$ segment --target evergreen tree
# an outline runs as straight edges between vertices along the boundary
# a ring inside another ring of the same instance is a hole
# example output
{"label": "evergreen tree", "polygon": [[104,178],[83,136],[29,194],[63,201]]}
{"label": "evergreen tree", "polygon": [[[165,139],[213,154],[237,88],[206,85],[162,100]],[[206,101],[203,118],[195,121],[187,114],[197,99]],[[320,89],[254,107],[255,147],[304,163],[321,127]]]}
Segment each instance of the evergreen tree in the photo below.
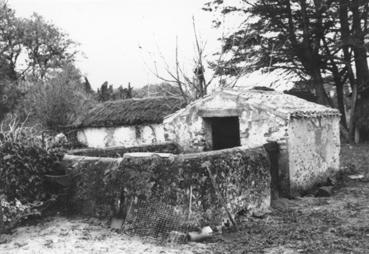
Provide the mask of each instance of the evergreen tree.
{"label": "evergreen tree", "polygon": [[[352,139],[355,126],[357,96],[369,87],[369,71],[367,61],[367,49],[365,45],[365,37],[368,33],[369,15],[369,1],[351,0],[285,0],[241,1],[241,5],[234,5],[226,4],[221,0],[213,0],[205,5],[205,9],[209,11],[217,11],[223,17],[227,17],[237,13],[245,18],[241,26],[223,39],[222,51],[232,56],[214,67],[218,74],[239,75],[243,72],[249,72],[264,67],[271,68],[283,68],[298,73],[303,79],[307,78],[311,81],[312,89],[317,96],[319,103],[333,105],[337,104],[342,116],[342,126],[346,127],[345,107],[351,107],[350,122],[347,127]],[[325,90],[325,78],[331,76],[337,92],[337,103],[334,103]],[[345,105],[343,88],[345,84],[349,85],[353,91],[350,105]],[[221,26],[221,22],[217,21],[216,25]]]}

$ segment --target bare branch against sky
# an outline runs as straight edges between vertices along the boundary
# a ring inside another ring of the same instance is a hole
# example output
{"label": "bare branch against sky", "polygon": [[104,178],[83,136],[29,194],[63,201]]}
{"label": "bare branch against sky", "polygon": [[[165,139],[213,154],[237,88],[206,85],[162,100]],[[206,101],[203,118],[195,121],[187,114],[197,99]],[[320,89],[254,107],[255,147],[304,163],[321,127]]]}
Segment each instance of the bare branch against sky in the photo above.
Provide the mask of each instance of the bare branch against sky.
{"label": "bare branch against sky", "polygon": [[186,57],[185,61],[190,65],[193,57],[193,39],[192,16],[196,17],[198,31],[202,39],[206,40],[208,44],[207,48],[217,48],[217,31],[211,27],[211,14],[200,10],[206,0],[159,0],[155,1],[149,0],[124,1],[118,0],[19,0],[8,0],[10,6],[15,9],[18,16],[29,17],[33,12],[37,12],[69,34],[72,39],[81,43],[80,50],[84,53],[79,58],[78,65],[83,73],[87,75],[93,87],[96,88],[106,81],[115,85],[126,85],[129,81],[135,88],[150,83],[158,82],[157,78],[146,68],[144,62],[152,59],[148,54],[158,55],[157,46],[164,51],[165,58],[173,60],[177,36],[181,49],[180,54]]}

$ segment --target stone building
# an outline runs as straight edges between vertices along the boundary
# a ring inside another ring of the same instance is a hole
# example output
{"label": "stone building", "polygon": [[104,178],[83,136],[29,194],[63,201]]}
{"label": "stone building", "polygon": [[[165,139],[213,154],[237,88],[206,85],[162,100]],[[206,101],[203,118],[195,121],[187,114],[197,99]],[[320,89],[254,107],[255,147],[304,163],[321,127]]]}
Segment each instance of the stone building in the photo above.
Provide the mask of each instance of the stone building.
{"label": "stone building", "polygon": [[91,109],[87,114],[79,119],[74,123],[73,128],[77,130],[77,140],[88,147],[95,148],[101,148],[119,146],[123,146],[127,147],[163,143],[164,141],[164,132],[162,123],[164,116],[172,113],[185,106],[184,101],[176,97],[150,97],[142,99],[130,99],[104,102]]}
{"label": "stone building", "polygon": [[339,168],[340,135],[339,128],[340,114],[337,110],[303,100],[294,96],[273,91],[267,91],[260,89],[247,90],[242,89],[220,91],[192,103],[169,116],[164,118],[165,140],[177,142],[185,152],[197,152],[211,150],[223,149],[240,146],[249,147],[257,147],[272,141],[279,143],[279,170],[278,174],[280,186],[280,191],[286,195],[293,195],[307,190],[316,184],[325,181],[330,175],[335,173]]}

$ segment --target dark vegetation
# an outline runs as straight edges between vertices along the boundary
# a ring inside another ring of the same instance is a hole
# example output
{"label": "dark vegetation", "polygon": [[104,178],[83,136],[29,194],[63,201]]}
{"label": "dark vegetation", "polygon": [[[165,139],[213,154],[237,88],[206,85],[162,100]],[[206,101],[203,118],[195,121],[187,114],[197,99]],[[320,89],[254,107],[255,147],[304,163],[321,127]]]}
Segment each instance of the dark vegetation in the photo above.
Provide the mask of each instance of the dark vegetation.
{"label": "dark vegetation", "polygon": [[[47,131],[60,132],[65,126],[69,126],[81,117],[99,102],[130,99],[134,96],[141,97],[148,95],[145,87],[134,91],[130,84],[126,87],[120,86],[114,89],[112,84],[105,82],[95,92],[88,78],[83,76],[80,71],[75,65],[75,61],[80,53],[77,42],[73,41],[58,27],[47,21],[40,15],[34,14],[29,18],[20,18],[5,0],[0,0],[0,108],[0,121],[9,121],[9,114],[16,115],[22,121],[27,120],[26,126],[36,126],[41,131]],[[172,86],[164,84],[150,86],[149,96],[180,96]],[[163,89],[169,92],[162,93]]]}
{"label": "dark vegetation", "polygon": [[32,128],[18,127],[14,121],[9,130],[0,132],[0,200],[1,204],[0,209],[0,220],[0,232],[8,230],[30,217],[35,216],[40,217],[52,205],[57,204],[59,195],[63,190],[51,184],[47,180],[47,175],[61,175],[65,174],[65,170],[61,168],[59,163],[61,160],[64,152],[62,148],[56,146],[45,149],[41,140],[37,138]]}
{"label": "dark vegetation", "polygon": [[[204,9],[216,13],[217,17],[214,23],[216,27],[227,26],[227,18],[233,15],[244,17],[243,22],[228,35],[223,38],[222,53],[226,53],[232,56],[213,65],[215,71],[220,75],[236,76],[262,68],[270,69],[281,68],[300,75],[302,80],[308,83],[308,91],[316,95],[319,103],[337,107],[342,115],[342,130],[346,132],[346,136],[353,141],[355,128],[367,129],[367,125],[357,121],[359,114],[364,114],[367,120],[367,112],[359,110],[366,101],[364,94],[369,90],[369,71],[367,59],[368,55],[369,7],[368,1],[347,0],[293,1],[289,0],[283,1],[276,0],[256,1],[241,1],[229,2],[221,0],[212,0],[205,5]],[[329,96],[331,90],[336,94],[333,98]],[[345,108],[351,110],[347,116]]]}
{"label": "dark vegetation", "polygon": [[[72,40],[58,28],[44,19],[39,14],[34,14],[28,19],[19,18],[15,15],[15,11],[10,8],[6,1],[0,1],[0,45],[0,61],[1,65],[0,72],[0,103],[1,107],[0,114],[0,122],[8,112],[14,112],[18,104],[23,100],[23,96],[29,93],[29,87],[39,82],[47,82],[50,75],[57,69],[62,69],[68,65],[73,64],[77,52],[76,47],[77,44]],[[25,64],[20,69],[18,68],[22,60]],[[59,76],[54,73],[54,77]]]}

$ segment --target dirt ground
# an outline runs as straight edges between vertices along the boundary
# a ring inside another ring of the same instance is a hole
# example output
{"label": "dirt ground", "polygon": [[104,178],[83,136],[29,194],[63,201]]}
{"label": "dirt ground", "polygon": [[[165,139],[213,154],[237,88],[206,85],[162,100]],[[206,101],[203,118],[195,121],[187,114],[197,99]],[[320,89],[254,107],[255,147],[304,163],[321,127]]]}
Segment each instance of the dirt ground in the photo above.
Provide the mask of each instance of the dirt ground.
{"label": "dirt ground", "polygon": [[58,217],[50,218],[37,225],[17,228],[11,235],[1,235],[0,240],[0,253],[164,253],[265,253],[269,254],[314,253],[369,253],[369,145],[361,145],[355,146],[343,145],[341,155],[341,163],[343,168],[351,174],[363,174],[365,178],[353,180],[345,175],[340,182],[335,185],[332,196],[317,198],[312,196],[299,198],[295,200],[282,200],[279,205],[279,209],[273,209],[271,213],[262,218],[251,218],[241,223],[239,231],[215,236],[207,242],[176,245],[158,245],[154,240],[142,239],[113,232],[106,227],[104,223],[92,219],[70,218]]}
{"label": "dirt ground", "polygon": [[206,250],[208,246],[204,243],[195,243],[183,245],[158,245],[154,239],[143,239],[114,232],[107,227],[105,222],[92,219],[55,217],[46,219],[42,222],[32,226],[27,226],[19,227],[10,235],[3,235],[0,239],[0,253],[49,253],[95,253],[121,253],[134,254],[138,253],[157,254],[178,254],[182,253],[186,254],[195,253],[212,253]]}

